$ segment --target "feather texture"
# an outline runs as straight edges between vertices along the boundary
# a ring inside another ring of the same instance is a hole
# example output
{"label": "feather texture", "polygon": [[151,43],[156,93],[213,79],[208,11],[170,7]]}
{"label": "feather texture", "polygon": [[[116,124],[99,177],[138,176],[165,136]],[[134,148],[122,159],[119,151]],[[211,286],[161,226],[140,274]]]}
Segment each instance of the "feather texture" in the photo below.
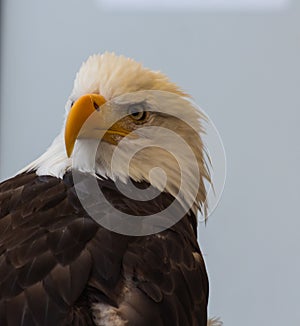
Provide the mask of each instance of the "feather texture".
{"label": "feather texture", "polygon": [[[171,228],[161,233],[142,237],[130,237],[114,233],[103,228],[91,219],[81,206],[75,192],[71,173],[67,173],[62,180],[49,176],[38,176],[33,172],[16,176],[0,185],[1,208],[0,215],[0,326],[27,325],[180,325],[206,326],[207,320],[208,282],[203,259],[196,240],[196,235],[190,225],[195,218],[193,214],[186,216]],[[129,204],[111,180],[99,180],[98,184],[119,209],[133,214],[137,211],[145,213],[153,209],[153,205],[159,205],[160,210],[172,203],[172,196],[163,192],[159,200],[141,206],[133,200]]]}

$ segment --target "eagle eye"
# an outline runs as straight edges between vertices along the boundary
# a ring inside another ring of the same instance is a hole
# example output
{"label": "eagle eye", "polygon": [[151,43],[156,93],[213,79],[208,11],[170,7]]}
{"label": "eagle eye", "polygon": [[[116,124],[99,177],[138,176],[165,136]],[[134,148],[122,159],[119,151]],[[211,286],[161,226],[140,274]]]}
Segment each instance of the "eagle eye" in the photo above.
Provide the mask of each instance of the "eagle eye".
{"label": "eagle eye", "polygon": [[144,110],[143,106],[138,104],[134,104],[136,105],[131,105],[129,108],[128,113],[133,120],[138,121],[140,122],[145,121],[148,116],[148,112]]}

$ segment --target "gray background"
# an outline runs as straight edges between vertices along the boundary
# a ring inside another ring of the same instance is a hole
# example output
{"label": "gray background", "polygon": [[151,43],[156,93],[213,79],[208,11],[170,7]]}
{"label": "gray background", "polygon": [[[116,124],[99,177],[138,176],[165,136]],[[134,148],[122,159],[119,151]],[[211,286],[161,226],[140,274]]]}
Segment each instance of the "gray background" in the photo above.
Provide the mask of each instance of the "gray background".
{"label": "gray background", "polygon": [[299,175],[300,147],[299,131],[300,41],[300,2],[295,0],[288,10],[276,12],[150,12],[141,13],[103,12],[90,0],[26,0],[5,0],[1,26],[1,90],[0,179],[7,178],[44,151],[61,128],[65,101],[71,89],[75,74],[81,63],[91,53],[107,50],[130,56],[154,69],[163,71],[190,93],[212,118],[218,128],[226,148],[228,164],[226,187],[219,205],[206,226],[200,225],[200,241],[207,264],[211,282],[210,315],[219,315],[227,326],[280,325],[300,325],[300,287],[299,230],[300,226],[299,203]]}

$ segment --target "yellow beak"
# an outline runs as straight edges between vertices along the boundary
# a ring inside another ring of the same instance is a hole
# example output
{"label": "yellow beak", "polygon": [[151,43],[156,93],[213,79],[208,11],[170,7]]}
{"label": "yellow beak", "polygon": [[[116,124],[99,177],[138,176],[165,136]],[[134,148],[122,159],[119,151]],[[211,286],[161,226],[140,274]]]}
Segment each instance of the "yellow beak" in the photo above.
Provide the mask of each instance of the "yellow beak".
{"label": "yellow beak", "polygon": [[104,97],[100,95],[96,94],[86,94],[79,98],[74,104],[71,109],[67,118],[65,129],[65,143],[66,151],[69,158],[73,151],[76,139],[77,139],[83,126],[86,121],[96,110],[98,111],[101,106],[107,102]]}

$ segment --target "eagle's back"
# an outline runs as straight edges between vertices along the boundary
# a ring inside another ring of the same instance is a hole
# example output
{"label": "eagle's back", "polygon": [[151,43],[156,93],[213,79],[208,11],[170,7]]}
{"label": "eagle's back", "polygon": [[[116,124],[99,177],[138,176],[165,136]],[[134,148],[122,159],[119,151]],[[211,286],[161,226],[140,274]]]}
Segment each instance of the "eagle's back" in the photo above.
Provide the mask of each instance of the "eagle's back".
{"label": "eagle's back", "polygon": [[[187,215],[171,228],[158,234],[140,237],[134,237],[117,234],[102,227],[89,217],[81,205],[75,191],[71,173],[67,173],[63,180],[48,176],[38,176],[33,172],[19,175],[0,184],[0,326],[25,325],[79,325],[180,325],[206,326],[207,320],[208,283],[204,262],[196,240],[195,225],[195,218],[193,214]],[[122,195],[111,180],[99,180],[98,184],[105,195],[116,208],[135,215],[161,209],[171,203],[172,199],[168,194],[161,194],[159,199],[143,203],[130,200]]]}

